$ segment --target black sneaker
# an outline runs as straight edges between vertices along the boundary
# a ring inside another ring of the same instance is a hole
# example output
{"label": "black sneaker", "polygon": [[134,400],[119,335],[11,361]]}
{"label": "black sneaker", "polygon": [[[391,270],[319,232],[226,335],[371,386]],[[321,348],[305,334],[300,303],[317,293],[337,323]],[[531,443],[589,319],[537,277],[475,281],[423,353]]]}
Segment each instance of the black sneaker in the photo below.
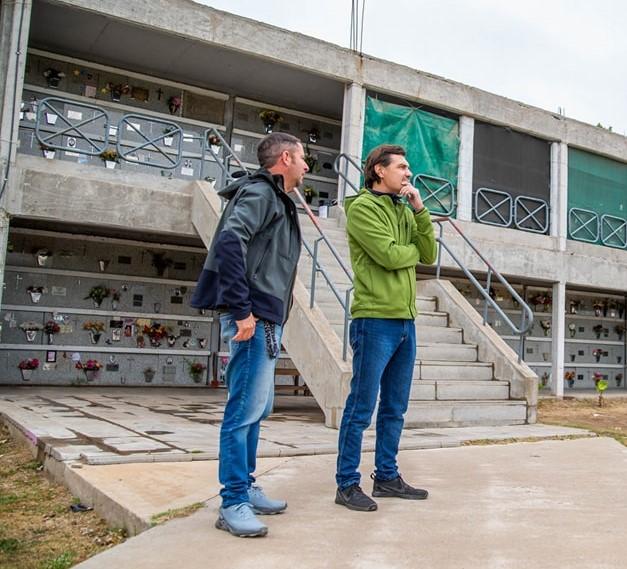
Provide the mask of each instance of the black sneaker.
{"label": "black sneaker", "polygon": [[422,489],[414,488],[406,483],[400,476],[394,479],[385,481],[377,480],[373,474],[370,475],[373,480],[373,486],[372,497],[394,497],[415,500],[425,500],[428,496],[428,491]]}
{"label": "black sneaker", "polygon": [[342,490],[343,489],[338,488],[336,494],[335,503],[345,506],[351,510],[362,511],[373,511],[377,510],[377,506],[376,502],[366,495],[362,490],[358,484],[354,484]]}

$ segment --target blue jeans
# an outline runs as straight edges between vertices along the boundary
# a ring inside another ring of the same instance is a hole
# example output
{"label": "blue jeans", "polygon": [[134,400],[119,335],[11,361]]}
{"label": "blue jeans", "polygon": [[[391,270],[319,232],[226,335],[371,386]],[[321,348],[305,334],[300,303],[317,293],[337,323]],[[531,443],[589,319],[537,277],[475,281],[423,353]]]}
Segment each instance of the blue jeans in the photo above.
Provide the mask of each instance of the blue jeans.
{"label": "blue jeans", "polygon": [[376,423],[375,475],[378,480],[390,480],[399,476],[396,459],[410,393],[416,354],[415,324],[413,320],[368,318],[360,318],[352,321],[350,328],[350,340],[353,353],[353,374],[350,393],[347,399],[340,428],[338,450],[336,481],[341,490],[360,482],[359,466],[360,462],[363,431],[369,427],[379,394],[379,405]]}
{"label": "blue jeans", "polygon": [[[235,319],[229,314],[225,314],[220,317],[222,338],[230,346],[230,358],[226,370],[226,381],[228,389],[228,397],[220,433],[219,480],[223,487],[220,493],[222,497],[222,506],[227,507],[248,501],[248,489],[255,480],[253,474],[256,468],[256,454],[261,421],[271,413],[274,399],[274,375],[276,360],[269,357],[266,345],[263,321],[258,321],[254,336],[245,342],[231,341],[237,330]],[[280,345],[282,330],[281,326],[275,324],[276,345]]]}

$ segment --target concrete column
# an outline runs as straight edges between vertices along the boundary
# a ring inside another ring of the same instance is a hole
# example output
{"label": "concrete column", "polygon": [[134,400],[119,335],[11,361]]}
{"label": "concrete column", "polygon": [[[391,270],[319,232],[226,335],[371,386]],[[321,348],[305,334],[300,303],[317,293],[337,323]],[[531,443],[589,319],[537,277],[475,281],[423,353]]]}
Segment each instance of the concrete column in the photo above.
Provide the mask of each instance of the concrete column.
{"label": "concrete column", "polygon": [[2,183],[4,183],[7,163],[15,160],[18,135],[19,117],[19,106],[21,98],[26,57],[32,0],[14,1],[2,1],[0,8],[0,159],[2,163]]}
{"label": "concrete column", "polygon": [[472,219],[472,194],[473,172],[474,132],[474,119],[470,117],[461,116],[459,122],[460,143],[457,191],[457,219],[471,221]]}
{"label": "concrete column", "polygon": [[[355,83],[351,83],[345,86],[342,122],[341,152],[352,158],[356,162],[360,165],[361,161],[365,115],[366,90],[362,85]],[[353,190],[339,178],[338,183],[338,202],[341,203],[347,193],[350,194]],[[360,173],[350,165],[347,171],[347,177],[355,186],[359,186],[360,182]]]}
{"label": "concrete column", "polygon": [[566,283],[562,281],[554,284],[552,288],[552,373],[551,390],[552,394],[558,397],[563,397],[564,391],[564,383],[563,379],[564,373],[565,331],[565,309]]}
{"label": "concrete column", "polygon": [[550,235],[558,238],[558,245],[559,251],[565,251],[566,247],[567,233],[568,195],[568,147],[566,143],[555,142],[551,144],[551,203],[550,226]]}

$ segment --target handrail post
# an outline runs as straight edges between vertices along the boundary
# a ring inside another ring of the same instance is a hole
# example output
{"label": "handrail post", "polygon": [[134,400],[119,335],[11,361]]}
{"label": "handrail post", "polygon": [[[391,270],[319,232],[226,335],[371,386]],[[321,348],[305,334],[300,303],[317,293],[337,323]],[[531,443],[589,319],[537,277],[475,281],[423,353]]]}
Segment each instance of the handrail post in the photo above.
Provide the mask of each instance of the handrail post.
{"label": "handrail post", "polygon": [[315,294],[316,278],[318,270],[318,260],[317,262],[319,244],[323,237],[319,237],[321,238],[316,239],[314,243],[313,259],[311,279],[310,307],[313,308],[315,300]]}
{"label": "handrail post", "polygon": [[[486,283],[486,287],[485,291],[489,297],[491,285],[491,276],[492,272],[489,268],[487,275]],[[484,325],[486,325],[488,320],[488,302],[487,298],[483,297],[485,298],[484,308],[483,321]]]}
{"label": "handrail post", "polygon": [[353,287],[350,287],[346,292],[344,307],[344,319],[343,342],[343,359],[345,362],[347,358],[348,340],[349,331],[348,327],[350,308],[350,297]]}
{"label": "handrail post", "polygon": [[[439,246],[437,256],[436,279],[440,281],[441,269],[442,247]],[[443,237],[443,224],[441,221],[437,221],[439,228],[439,241],[441,244]]]}

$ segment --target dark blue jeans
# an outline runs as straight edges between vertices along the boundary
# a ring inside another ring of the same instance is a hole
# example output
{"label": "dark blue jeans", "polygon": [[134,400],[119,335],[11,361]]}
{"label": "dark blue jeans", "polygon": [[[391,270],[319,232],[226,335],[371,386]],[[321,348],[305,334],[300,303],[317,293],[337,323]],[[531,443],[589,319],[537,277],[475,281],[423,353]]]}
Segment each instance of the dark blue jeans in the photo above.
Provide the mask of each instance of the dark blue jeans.
{"label": "dark blue jeans", "polygon": [[375,477],[379,480],[390,480],[399,476],[396,459],[410,393],[416,354],[415,324],[413,320],[360,318],[352,321],[350,329],[350,340],[353,353],[353,374],[350,393],[347,399],[342,419],[339,436],[336,480],[338,487],[343,489],[360,481],[359,469],[363,432],[369,426],[379,395],[379,405],[376,423]]}
{"label": "dark blue jeans", "polygon": [[[228,389],[228,397],[220,433],[219,472],[219,479],[223,487],[220,493],[222,497],[222,506],[227,507],[248,501],[248,489],[255,480],[253,474],[256,468],[256,456],[261,420],[267,417],[272,411],[274,394],[274,373],[277,360],[269,357],[266,346],[263,322],[258,320],[254,336],[243,342],[231,341],[237,330],[235,319],[229,314],[221,316],[221,332],[223,340],[230,345],[230,358],[226,370],[226,381]],[[275,333],[277,345],[281,343],[282,327],[276,324]]]}

